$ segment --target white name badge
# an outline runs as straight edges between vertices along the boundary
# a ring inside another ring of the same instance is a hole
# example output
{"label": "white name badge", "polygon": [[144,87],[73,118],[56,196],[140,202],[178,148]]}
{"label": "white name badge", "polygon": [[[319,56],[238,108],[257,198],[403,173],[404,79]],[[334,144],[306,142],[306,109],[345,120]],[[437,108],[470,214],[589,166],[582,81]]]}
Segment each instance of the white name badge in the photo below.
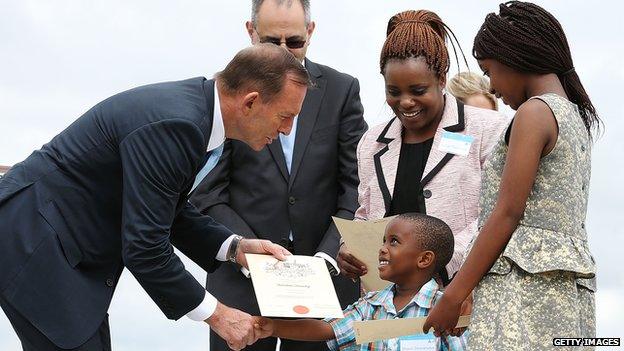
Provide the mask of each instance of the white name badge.
{"label": "white name badge", "polygon": [[406,336],[400,338],[400,351],[437,351],[437,338],[431,333],[429,334],[422,334]]}
{"label": "white name badge", "polygon": [[471,145],[474,140],[473,136],[456,133],[446,131],[442,131],[442,137],[438,149],[443,152],[450,153],[461,156],[465,156],[469,153]]}

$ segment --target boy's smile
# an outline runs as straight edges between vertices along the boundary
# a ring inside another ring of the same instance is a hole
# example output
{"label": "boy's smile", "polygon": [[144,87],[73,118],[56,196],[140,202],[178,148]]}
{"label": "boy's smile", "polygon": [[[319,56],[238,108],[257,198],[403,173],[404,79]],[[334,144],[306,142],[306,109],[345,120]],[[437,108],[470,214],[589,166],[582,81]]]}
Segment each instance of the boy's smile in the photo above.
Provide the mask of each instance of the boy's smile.
{"label": "boy's smile", "polygon": [[379,251],[379,262],[378,267],[380,278],[399,284],[405,282],[410,281],[412,276],[419,270],[417,257],[421,254],[420,246],[416,239],[417,237],[412,224],[403,220],[393,220],[388,225],[385,232],[382,246]]}

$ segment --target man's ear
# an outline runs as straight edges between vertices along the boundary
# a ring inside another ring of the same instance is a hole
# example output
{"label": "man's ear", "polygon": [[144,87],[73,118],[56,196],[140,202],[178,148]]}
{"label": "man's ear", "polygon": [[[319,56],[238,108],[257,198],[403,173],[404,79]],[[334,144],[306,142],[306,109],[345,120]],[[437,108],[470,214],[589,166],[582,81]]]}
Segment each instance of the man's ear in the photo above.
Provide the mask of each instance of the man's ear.
{"label": "man's ear", "polygon": [[251,21],[247,21],[245,25],[246,25],[246,29],[249,36],[253,44],[254,39],[253,36],[255,30],[254,29],[253,24]]}
{"label": "man's ear", "polygon": [[425,269],[431,266],[435,261],[435,255],[433,251],[428,250],[420,253],[417,258],[417,264],[420,269]]}
{"label": "man's ear", "polygon": [[258,102],[259,97],[259,93],[257,92],[251,92],[249,93],[243,97],[242,103],[244,114],[247,115],[255,108],[254,104]]}
{"label": "man's ear", "polygon": [[312,36],[313,33],[315,28],[315,23],[316,22],[312,21],[308,24],[307,30],[308,40],[309,41]]}

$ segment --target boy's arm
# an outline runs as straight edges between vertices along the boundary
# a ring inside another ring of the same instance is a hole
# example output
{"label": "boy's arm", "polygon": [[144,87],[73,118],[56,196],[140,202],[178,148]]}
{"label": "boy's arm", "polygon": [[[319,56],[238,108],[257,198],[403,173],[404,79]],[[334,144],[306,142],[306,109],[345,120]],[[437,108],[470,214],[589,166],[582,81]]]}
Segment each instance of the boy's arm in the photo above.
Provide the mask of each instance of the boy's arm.
{"label": "boy's arm", "polygon": [[306,341],[322,341],[331,340],[335,338],[334,332],[330,324],[322,320],[308,319],[291,320],[273,319],[262,317],[255,317],[254,328],[257,338],[265,338],[270,336],[293,340]]}

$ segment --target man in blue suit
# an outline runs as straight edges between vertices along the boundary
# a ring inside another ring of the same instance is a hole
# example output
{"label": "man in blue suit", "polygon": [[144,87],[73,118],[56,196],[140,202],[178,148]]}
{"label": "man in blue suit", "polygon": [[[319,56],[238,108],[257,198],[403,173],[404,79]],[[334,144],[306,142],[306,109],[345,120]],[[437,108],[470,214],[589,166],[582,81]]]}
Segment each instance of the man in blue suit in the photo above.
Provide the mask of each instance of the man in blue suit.
{"label": "man in blue suit", "polygon": [[0,183],[0,303],[26,350],[110,350],[107,311],[116,285],[124,267],[128,269],[168,318],[177,320],[185,315],[194,320],[205,321],[236,351],[255,341],[251,316],[219,303],[186,270],[173,250],[173,245],[207,271],[212,273],[223,260],[245,265],[244,253],[268,253],[282,259],[289,252],[267,240],[244,239],[207,216],[201,215],[187,200],[188,195],[218,160],[225,137],[241,140],[258,151],[282,134],[289,134],[295,116],[299,113],[309,82],[307,71],[287,50],[271,44],[263,44],[242,50],[213,81],[202,77],[139,87],[113,96],[96,105],[48,143],[9,170]]}

